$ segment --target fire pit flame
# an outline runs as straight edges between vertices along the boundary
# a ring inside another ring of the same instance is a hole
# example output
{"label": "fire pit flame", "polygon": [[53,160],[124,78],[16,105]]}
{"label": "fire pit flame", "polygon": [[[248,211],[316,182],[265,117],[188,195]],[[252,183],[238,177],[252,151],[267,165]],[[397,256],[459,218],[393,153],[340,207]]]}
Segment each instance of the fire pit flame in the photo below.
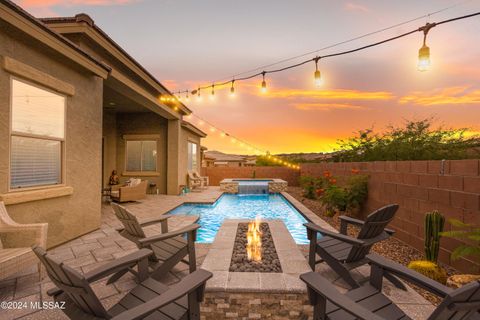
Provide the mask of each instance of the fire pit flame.
{"label": "fire pit flame", "polygon": [[247,248],[246,246],[248,260],[261,261],[262,257],[262,247],[261,236],[262,234],[260,230],[260,219],[257,217],[256,219],[248,224],[248,230],[246,235],[247,239]]}

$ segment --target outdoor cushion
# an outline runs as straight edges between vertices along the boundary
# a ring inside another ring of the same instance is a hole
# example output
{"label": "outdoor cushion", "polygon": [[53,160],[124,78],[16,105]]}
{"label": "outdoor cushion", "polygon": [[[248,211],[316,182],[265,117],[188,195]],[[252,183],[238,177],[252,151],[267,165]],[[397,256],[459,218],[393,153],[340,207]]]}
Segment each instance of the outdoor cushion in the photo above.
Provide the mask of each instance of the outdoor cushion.
{"label": "outdoor cushion", "polygon": [[117,190],[115,191],[111,191],[111,196],[115,197],[119,197],[119,191]]}

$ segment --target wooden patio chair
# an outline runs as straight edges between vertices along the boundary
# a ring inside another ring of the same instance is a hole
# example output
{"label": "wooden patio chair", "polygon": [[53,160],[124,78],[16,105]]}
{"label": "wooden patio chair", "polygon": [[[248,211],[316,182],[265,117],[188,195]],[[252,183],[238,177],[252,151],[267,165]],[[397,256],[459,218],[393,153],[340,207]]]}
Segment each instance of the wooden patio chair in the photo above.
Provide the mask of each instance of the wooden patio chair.
{"label": "wooden patio chair", "polygon": [[[144,319],[185,319],[196,320],[200,319],[200,303],[203,299],[205,284],[208,279],[212,277],[211,273],[202,269],[188,275],[178,283],[169,287],[151,278],[146,277],[148,265],[148,256],[152,253],[148,250],[144,249],[108,263],[83,275],[74,269],[57,260],[48,254],[40,247],[35,247],[33,250],[45,267],[48,275],[56,287],[46,293],[55,298],[53,299],[64,307],[63,311],[70,319],[81,320],[106,319],[121,320]],[[123,269],[131,270],[136,265],[138,265],[140,283],[108,310],[104,307],[98,297],[92,289],[91,283],[104,278]]]}
{"label": "wooden patio chair", "polygon": [[42,279],[43,275],[41,264],[36,257],[31,248],[32,245],[40,245],[46,247],[47,239],[48,223],[22,224],[18,223],[11,219],[3,202],[0,201],[0,280],[8,278],[23,270],[28,269],[36,264],[38,267],[39,278]]}
{"label": "wooden patio chair", "polygon": [[[135,243],[139,249],[146,248],[154,252],[149,258],[149,264],[152,270],[152,277],[158,279],[167,274],[180,261],[189,265],[189,271],[192,272],[196,270],[196,260],[195,249],[196,231],[201,226],[195,223],[180,229],[169,232],[167,219],[172,215],[165,215],[140,223],[137,219],[137,217],[124,207],[115,203],[111,204],[116,216],[124,227],[117,229],[123,237]],[[157,235],[147,237],[142,227],[154,225],[155,224],[160,224],[162,233]],[[188,255],[188,260],[184,259]]]}
{"label": "wooden patio chair", "polygon": [[[392,219],[393,219],[399,205],[393,204],[379,209],[368,215],[365,221],[360,220],[345,216],[340,216],[341,224],[340,233],[328,231],[313,223],[306,223],[308,240],[310,240],[309,259],[309,266],[315,271],[315,265],[324,261],[353,288],[359,287],[359,284],[351,275],[349,271],[367,263],[366,256],[374,244],[390,237],[395,232],[385,228]],[[358,236],[354,238],[347,235],[347,224],[361,226]],[[320,233],[322,237],[319,240],[316,235]],[[316,261],[316,254],[320,256],[320,260]]]}
{"label": "wooden patio chair", "polygon": [[331,320],[384,320],[399,319],[404,320],[411,319],[404,312],[382,293],[382,286],[383,278],[387,275],[398,277],[423,288],[444,299],[427,319],[432,320],[476,320],[480,319],[479,311],[480,307],[480,281],[476,281],[454,290],[401,265],[383,258],[377,255],[371,254],[366,256],[372,266],[370,280],[362,286],[345,293],[341,293],[325,278],[318,273],[312,272],[303,274],[299,277],[307,284],[310,303],[314,306],[314,319]]}
{"label": "wooden patio chair", "polygon": [[205,190],[209,185],[209,177],[207,176],[202,176],[197,172],[199,171],[194,170],[193,172],[192,170],[193,177],[197,179],[200,179],[202,183],[202,186]]}
{"label": "wooden patio chair", "polygon": [[197,190],[199,191],[204,188],[204,182],[202,178],[196,177],[194,175],[192,171],[188,171],[187,176],[187,180],[188,186],[192,192]]}

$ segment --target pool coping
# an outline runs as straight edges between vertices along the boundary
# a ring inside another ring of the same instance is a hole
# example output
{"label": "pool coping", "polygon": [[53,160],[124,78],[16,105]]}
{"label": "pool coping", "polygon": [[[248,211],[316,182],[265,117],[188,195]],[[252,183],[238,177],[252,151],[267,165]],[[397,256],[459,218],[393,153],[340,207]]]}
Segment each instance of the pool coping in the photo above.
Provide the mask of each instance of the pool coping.
{"label": "pool coping", "polygon": [[270,293],[306,293],[307,290],[305,285],[299,278],[300,274],[311,271],[310,267],[283,221],[279,219],[265,220],[263,222],[268,223],[282,269],[282,273],[264,272],[229,272],[236,234],[239,223],[247,223],[252,220],[246,219],[226,219],[218,231],[214,241],[210,246],[209,251],[202,264],[201,268],[213,272],[213,277],[206,283],[206,292],[223,292],[234,293],[247,292]]}

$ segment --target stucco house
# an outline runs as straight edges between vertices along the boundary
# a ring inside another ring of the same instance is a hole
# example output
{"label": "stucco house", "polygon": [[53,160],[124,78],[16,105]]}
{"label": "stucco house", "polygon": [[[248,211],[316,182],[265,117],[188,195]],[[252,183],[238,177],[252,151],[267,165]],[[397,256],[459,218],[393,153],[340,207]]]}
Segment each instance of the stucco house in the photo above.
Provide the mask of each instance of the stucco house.
{"label": "stucco house", "polygon": [[204,157],[203,165],[207,167],[209,166],[220,167],[242,167],[247,166],[247,160],[245,156],[238,155],[228,154],[218,151],[206,151]]}
{"label": "stucco house", "polygon": [[13,219],[23,223],[49,222],[48,247],[54,246],[96,229],[101,225],[101,190],[107,183],[111,170],[116,170],[122,181],[135,177],[153,182],[160,193],[178,194],[180,185],[186,184],[187,169],[199,169],[201,140],[206,134],[181,118],[192,112],[179,101],[156,79],[98,27],[88,15],[80,14],[74,17],[37,19],[10,1],[0,0],[0,195]]}

